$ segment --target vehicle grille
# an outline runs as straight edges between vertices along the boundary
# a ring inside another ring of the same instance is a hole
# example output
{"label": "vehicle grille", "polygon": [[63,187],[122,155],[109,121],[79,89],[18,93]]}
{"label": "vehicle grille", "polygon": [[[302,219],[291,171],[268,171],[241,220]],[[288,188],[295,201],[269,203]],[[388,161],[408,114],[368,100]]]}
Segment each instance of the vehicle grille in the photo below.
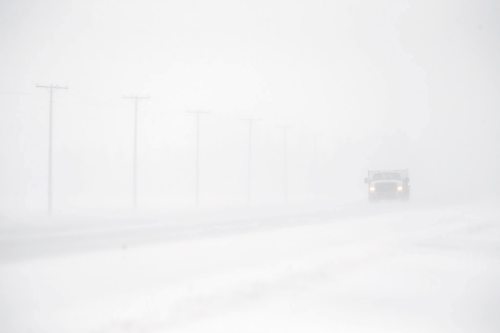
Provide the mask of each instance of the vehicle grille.
{"label": "vehicle grille", "polygon": [[395,183],[379,183],[375,185],[376,192],[393,192],[397,191],[397,184]]}

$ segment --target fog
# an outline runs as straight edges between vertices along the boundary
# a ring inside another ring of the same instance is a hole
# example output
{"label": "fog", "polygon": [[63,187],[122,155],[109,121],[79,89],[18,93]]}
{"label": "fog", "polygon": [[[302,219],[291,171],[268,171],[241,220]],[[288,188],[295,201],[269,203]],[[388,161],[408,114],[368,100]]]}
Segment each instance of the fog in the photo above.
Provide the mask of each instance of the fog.
{"label": "fog", "polygon": [[[147,0],[0,0],[0,250],[0,274],[7,273],[0,283],[0,309],[12,314],[12,322],[0,320],[0,331],[75,331],[74,327],[23,318],[23,300],[37,309],[46,306],[24,298],[30,292],[8,292],[12,285],[34,283],[29,276],[65,276],[71,281],[61,293],[50,294],[51,286],[32,287],[57,306],[60,294],[91,298],[75,293],[83,275],[69,275],[80,262],[51,261],[53,255],[79,253],[82,266],[99,273],[109,257],[123,261],[117,270],[129,275],[128,266],[143,265],[145,274],[129,283],[147,284],[150,276],[170,277],[171,270],[155,271],[153,257],[171,263],[180,278],[205,276],[203,272],[252,263],[277,266],[252,270],[249,275],[271,274],[273,282],[250,279],[253,287],[265,285],[263,295],[290,285],[273,277],[293,274],[293,282],[324,279],[301,273],[313,264],[329,272],[332,268],[310,252],[317,247],[359,240],[344,252],[357,261],[359,253],[376,252],[391,246],[406,253],[401,244],[434,244],[436,235],[465,227],[464,235],[485,246],[496,237],[500,188],[500,2],[492,0],[376,0],[157,1]],[[368,204],[369,187],[363,182],[369,170],[401,170],[408,169],[411,192],[409,201]],[[198,323],[197,313],[182,296],[184,308],[173,307],[183,318],[155,328],[112,326],[79,317],[82,332],[150,332],[178,326],[179,322]],[[455,281],[450,286],[470,286],[477,261],[455,266],[444,260],[450,271],[438,276]],[[452,332],[488,332],[500,328],[499,322],[483,321],[481,330],[471,322],[455,326],[423,325],[421,331]],[[484,304],[498,304],[497,299],[481,298],[486,289],[499,296],[492,282],[498,271],[478,274],[485,287],[465,301],[481,299]],[[185,249],[194,271],[187,271],[170,255],[159,255]],[[233,307],[233,296],[241,302],[241,293],[221,288],[232,297],[215,300],[216,309]],[[319,326],[346,332],[364,332],[360,326],[323,323]],[[102,293],[115,302],[113,287],[86,285],[91,293]],[[413,287],[432,292],[421,285],[432,268],[421,266]],[[122,308],[125,322],[141,322],[140,310]],[[129,259],[120,256],[132,243],[146,246]],[[49,119],[49,85],[67,88],[53,90],[52,128]],[[279,316],[261,319],[267,329],[282,322]],[[226,241],[237,244],[232,257],[220,249]],[[422,299],[411,313],[431,315]],[[337,308],[357,316],[363,306],[353,304],[354,312],[339,303]],[[94,280],[107,281],[121,275],[113,270]],[[367,268],[364,282],[382,277]],[[356,285],[338,289],[363,293],[363,286]],[[7,264],[22,259],[36,266],[14,266]],[[308,318],[297,327],[314,331]],[[134,206],[134,158],[136,158],[136,201]],[[391,331],[379,322],[372,331]],[[52,187],[52,211],[49,215],[49,183]],[[294,264],[280,264],[295,252]],[[441,257],[414,261],[440,263]],[[461,238],[451,245],[437,242],[441,249],[461,243]],[[175,295],[185,289],[168,284]],[[444,295],[429,299],[448,304]],[[416,223],[427,231],[413,234]],[[215,261],[202,261],[205,250]],[[204,280],[210,290],[217,294],[217,287]],[[477,248],[468,247],[463,253],[471,255]],[[238,278],[228,277],[229,281],[246,284]],[[372,230],[374,239],[365,236],[366,230]],[[221,331],[219,326],[208,326],[210,331]],[[487,255],[479,263],[491,264]],[[277,251],[272,245],[290,246]],[[37,260],[41,253],[48,266]],[[238,323],[238,314],[227,320]],[[484,224],[493,231],[482,233]],[[310,254],[315,264],[303,259]]]}
{"label": "fog", "polygon": [[143,208],[193,203],[195,138],[194,119],[184,111],[199,110],[211,112],[200,120],[200,204],[246,204],[248,125],[242,118],[259,118],[253,127],[252,196],[258,202],[277,202],[283,199],[283,133],[279,126],[288,126],[289,200],[302,200],[313,196],[363,198],[365,193],[362,181],[367,169],[410,169],[414,197],[442,198],[452,195],[468,199],[499,192],[499,94],[499,40],[498,5],[493,1],[355,1],[264,1],[240,2],[220,1],[152,2],[137,1],[19,1],[1,3],[1,74],[0,84],[2,113],[0,150],[1,212],[44,213],[47,182],[48,93],[35,84],[68,85],[68,91],[55,91],[53,136],[54,209],[67,212],[103,209],[125,209],[130,203],[133,133],[133,104],[121,97],[132,94],[148,95],[150,99],[140,103],[138,126],[138,188]]}

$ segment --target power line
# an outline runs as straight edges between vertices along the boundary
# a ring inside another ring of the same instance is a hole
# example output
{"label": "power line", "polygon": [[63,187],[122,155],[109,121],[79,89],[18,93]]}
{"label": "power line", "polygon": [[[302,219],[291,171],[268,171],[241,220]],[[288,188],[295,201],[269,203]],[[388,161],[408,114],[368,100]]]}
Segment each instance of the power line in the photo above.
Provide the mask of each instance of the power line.
{"label": "power line", "polygon": [[0,91],[0,95],[17,96],[23,96],[32,95],[31,93],[19,91]]}

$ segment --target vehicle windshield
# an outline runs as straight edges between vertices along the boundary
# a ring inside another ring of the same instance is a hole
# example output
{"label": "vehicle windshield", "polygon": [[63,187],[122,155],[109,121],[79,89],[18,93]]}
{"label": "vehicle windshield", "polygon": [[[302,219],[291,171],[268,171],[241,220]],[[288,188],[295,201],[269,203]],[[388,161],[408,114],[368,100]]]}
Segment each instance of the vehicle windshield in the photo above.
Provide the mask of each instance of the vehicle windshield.
{"label": "vehicle windshield", "polygon": [[399,173],[395,172],[387,172],[383,173],[378,173],[373,175],[373,180],[401,180],[401,176]]}

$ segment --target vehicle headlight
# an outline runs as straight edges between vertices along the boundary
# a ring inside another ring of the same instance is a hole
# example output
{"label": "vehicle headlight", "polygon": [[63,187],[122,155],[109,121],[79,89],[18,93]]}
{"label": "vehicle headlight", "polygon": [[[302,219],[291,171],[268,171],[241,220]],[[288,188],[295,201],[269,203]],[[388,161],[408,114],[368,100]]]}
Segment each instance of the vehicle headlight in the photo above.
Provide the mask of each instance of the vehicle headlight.
{"label": "vehicle headlight", "polygon": [[403,186],[399,185],[397,188],[398,193],[399,192],[403,191]]}
{"label": "vehicle headlight", "polygon": [[370,192],[375,192],[375,187],[374,186],[370,186],[369,189]]}

